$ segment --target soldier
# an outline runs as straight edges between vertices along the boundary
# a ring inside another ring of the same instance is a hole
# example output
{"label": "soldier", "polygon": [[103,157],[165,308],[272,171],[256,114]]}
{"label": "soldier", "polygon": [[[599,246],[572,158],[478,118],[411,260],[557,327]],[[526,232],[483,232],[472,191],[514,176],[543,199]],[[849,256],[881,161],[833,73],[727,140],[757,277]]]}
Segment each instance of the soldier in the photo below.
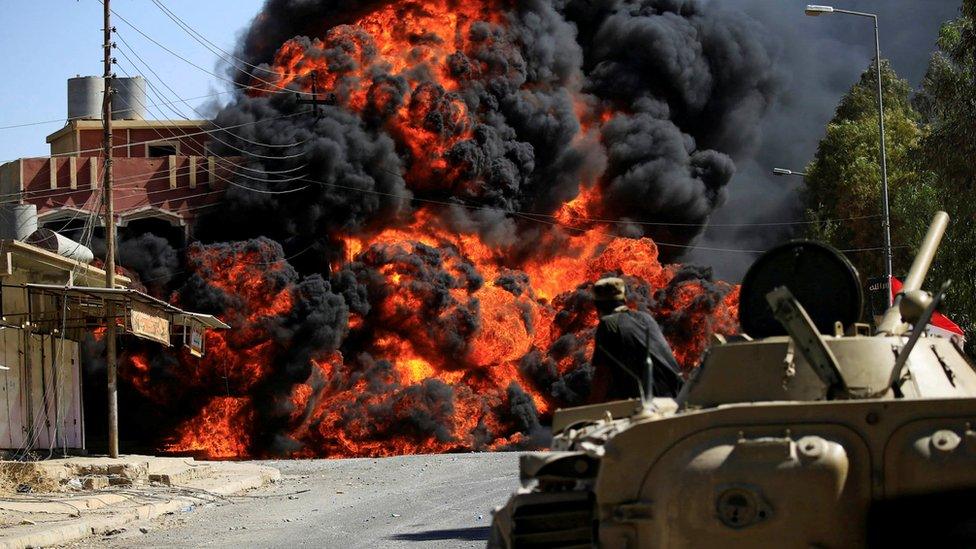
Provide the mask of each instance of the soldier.
{"label": "soldier", "polygon": [[592,362],[595,369],[594,380],[594,396],[599,397],[605,385],[607,401],[641,397],[642,389],[645,397],[675,397],[683,384],[678,364],[655,319],[650,314],[630,309],[625,303],[625,282],[619,278],[603,278],[595,283],[593,290],[597,309],[601,317],[595,336],[595,345]]}

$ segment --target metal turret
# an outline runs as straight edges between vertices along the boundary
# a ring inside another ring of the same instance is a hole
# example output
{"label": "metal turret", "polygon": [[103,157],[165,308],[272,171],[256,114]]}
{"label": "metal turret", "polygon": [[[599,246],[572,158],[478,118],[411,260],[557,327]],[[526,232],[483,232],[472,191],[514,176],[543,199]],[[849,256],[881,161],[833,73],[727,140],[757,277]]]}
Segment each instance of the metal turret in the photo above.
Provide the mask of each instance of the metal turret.
{"label": "metal turret", "polygon": [[[844,316],[851,306],[834,302],[847,284],[818,286],[817,280],[832,268],[812,269],[803,260],[812,250],[822,253],[822,245],[800,241],[772,253],[781,259],[757,262],[743,284],[743,302],[757,302],[761,293],[769,305],[765,313],[752,309],[750,314],[775,318],[781,331],[773,332],[770,324],[743,318],[743,326],[757,326],[756,330],[774,334],[753,340],[750,333],[728,343],[713,346],[677,401],[685,409],[697,409],[744,402],[805,401],[976,396],[976,374],[963,353],[948,339],[926,336],[925,327],[945,291],[945,287],[934,297],[920,289],[947,226],[948,216],[943,212],[937,212],[913,264],[902,293],[898,295],[873,336],[867,326]],[[835,329],[824,334],[831,323]],[[808,307],[816,312],[808,315]]]}

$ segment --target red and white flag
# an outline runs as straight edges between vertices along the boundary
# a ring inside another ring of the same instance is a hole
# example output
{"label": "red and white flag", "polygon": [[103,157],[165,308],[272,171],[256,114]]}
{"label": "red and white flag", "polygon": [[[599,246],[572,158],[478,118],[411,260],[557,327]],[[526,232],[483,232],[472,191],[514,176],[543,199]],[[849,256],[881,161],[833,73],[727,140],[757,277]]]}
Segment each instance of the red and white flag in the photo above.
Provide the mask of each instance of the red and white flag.
{"label": "red and white flag", "polygon": [[[955,340],[958,345],[962,346],[965,342],[965,333],[962,328],[945,316],[937,311],[935,311],[927,326],[926,331],[930,334],[948,338]],[[892,277],[890,286],[893,299],[903,289],[903,283],[896,278]]]}

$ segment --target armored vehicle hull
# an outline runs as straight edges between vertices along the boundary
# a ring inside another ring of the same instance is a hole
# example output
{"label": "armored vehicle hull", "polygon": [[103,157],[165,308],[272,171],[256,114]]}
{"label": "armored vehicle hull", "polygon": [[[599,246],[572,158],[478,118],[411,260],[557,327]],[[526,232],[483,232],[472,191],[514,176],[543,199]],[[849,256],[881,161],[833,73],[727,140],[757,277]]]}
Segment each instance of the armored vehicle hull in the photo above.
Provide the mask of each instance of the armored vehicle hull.
{"label": "armored vehicle hull", "polygon": [[[946,542],[968,533],[955,531],[973,517],[959,514],[956,498],[918,498],[937,494],[948,495],[976,487],[976,432],[970,426],[976,415],[976,399],[870,400],[797,404],[786,402],[739,404],[635,421],[624,419],[598,422],[575,434],[581,442],[539,459],[571,461],[587,454],[585,442],[604,451],[595,463],[596,475],[558,487],[555,477],[518,493],[497,515],[506,517],[495,524],[508,530],[494,534],[502,547],[689,547],[858,547],[874,541],[879,544],[912,536],[896,522],[903,517],[922,522],[926,539]],[[976,539],[961,537],[954,541],[965,544]]]}

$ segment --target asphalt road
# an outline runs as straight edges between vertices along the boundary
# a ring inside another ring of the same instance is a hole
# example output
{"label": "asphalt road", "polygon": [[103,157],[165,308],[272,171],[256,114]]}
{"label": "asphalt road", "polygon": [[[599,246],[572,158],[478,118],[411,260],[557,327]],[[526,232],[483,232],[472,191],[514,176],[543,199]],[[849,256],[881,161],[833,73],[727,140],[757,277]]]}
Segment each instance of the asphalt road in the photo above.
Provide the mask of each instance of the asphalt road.
{"label": "asphalt road", "polygon": [[491,521],[490,508],[502,504],[517,486],[517,452],[393,457],[380,459],[314,460],[258,462],[278,468],[283,475],[280,482],[222,502],[163,517],[154,521],[129,524],[125,531],[76,543],[70,547],[256,547],[419,548],[484,547]]}

